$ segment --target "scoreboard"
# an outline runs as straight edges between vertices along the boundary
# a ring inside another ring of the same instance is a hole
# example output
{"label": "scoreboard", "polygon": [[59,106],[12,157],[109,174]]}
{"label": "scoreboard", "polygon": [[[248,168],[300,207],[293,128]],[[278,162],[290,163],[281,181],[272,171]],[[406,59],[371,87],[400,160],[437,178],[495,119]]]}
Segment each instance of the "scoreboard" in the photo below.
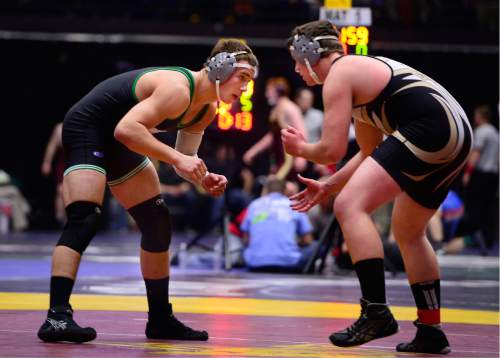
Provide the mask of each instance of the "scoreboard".
{"label": "scoreboard", "polygon": [[[325,0],[324,5],[320,10],[320,19],[325,19],[336,25],[340,30],[341,34],[340,39],[344,49],[344,53],[354,53],[360,55],[367,55],[369,50],[370,36],[369,26],[371,25],[372,18],[371,9],[367,7],[352,7],[352,0]],[[235,102],[231,104],[220,102],[217,109],[216,116],[216,128],[223,131],[234,131],[247,132],[251,131],[254,126],[253,102],[254,86],[253,80],[248,83],[247,89],[240,98],[239,102]]]}
{"label": "scoreboard", "polygon": [[230,104],[223,102],[219,102],[216,114],[216,120],[218,129],[226,131],[227,130],[237,130],[245,132],[251,131],[253,127],[253,115],[252,111],[253,107],[253,103],[252,99],[254,91],[254,82],[252,79],[248,84],[245,92],[243,92],[238,102]]}
{"label": "scoreboard", "polygon": [[[246,91],[242,93],[238,102],[234,102],[229,104],[222,101],[218,102],[218,107],[216,111],[216,125],[217,129],[224,131],[234,130],[238,131],[247,132],[251,131],[253,127],[253,103],[252,99],[254,92],[254,81],[252,80],[248,82]],[[243,38],[242,42],[246,42]]]}
{"label": "scoreboard", "polygon": [[371,8],[367,7],[352,7],[352,0],[325,0],[324,5],[320,10],[320,19],[329,21],[338,27],[341,32],[341,40],[346,54],[353,53],[360,55],[367,55],[369,46],[370,36],[369,26],[372,22]]}
{"label": "scoreboard", "polygon": [[[344,53],[353,53],[360,55],[367,55],[370,36],[369,29],[365,26],[355,26],[351,25],[349,26],[341,28],[341,41],[344,48]],[[354,51],[350,50],[354,48]]]}

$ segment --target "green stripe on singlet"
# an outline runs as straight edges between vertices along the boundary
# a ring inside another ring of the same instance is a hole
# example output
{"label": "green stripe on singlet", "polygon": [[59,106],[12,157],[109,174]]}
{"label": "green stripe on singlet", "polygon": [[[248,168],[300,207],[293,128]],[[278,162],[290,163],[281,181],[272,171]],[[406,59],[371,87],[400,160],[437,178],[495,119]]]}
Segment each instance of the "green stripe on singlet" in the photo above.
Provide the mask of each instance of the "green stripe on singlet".
{"label": "green stripe on singlet", "polygon": [[135,79],[132,86],[132,94],[134,98],[138,103],[139,100],[136,94],[136,88],[138,81],[143,75],[153,71],[164,70],[175,71],[183,74],[187,79],[189,83],[190,89],[190,103],[191,103],[194,92],[195,87],[195,83],[194,78],[190,70],[183,67],[175,66],[170,67],[155,67],[140,73]]}
{"label": "green stripe on singlet", "polygon": [[145,74],[151,72],[160,70],[164,70],[175,71],[181,73],[188,79],[190,90],[190,102],[188,106],[184,112],[172,121],[179,121],[179,122],[176,126],[177,129],[182,129],[190,126],[200,121],[204,117],[207,112],[209,108],[208,104],[204,106],[190,122],[185,124],[181,124],[180,121],[188,110],[192,101],[194,93],[195,87],[195,83],[194,78],[190,70],[183,67],[174,66],[170,67],[158,67],[150,69],[140,73],[135,79],[132,86],[132,94],[134,98],[137,102],[139,101],[136,95],[136,88],[138,80]]}
{"label": "green stripe on singlet", "polygon": [[150,162],[149,158],[146,157],[138,166],[126,174],[119,178],[111,181],[106,182],[110,186],[114,186],[122,183],[129,179],[147,166]]}
{"label": "green stripe on singlet", "polygon": [[188,110],[192,101],[194,93],[195,87],[195,83],[194,78],[191,71],[183,67],[175,66],[169,67],[158,67],[150,69],[140,73],[135,79],[132,86],[132,94],[136,101],[139,102],[139,100],[136,95],[136,88],[138,80],[145,74],[151,72],[160,70],[164,70],[175,71],[183,74],[187,79],[189,83],[190,91],[190,100],[189,104],[184,112],[179,116],[172,120],[180,120],[185,114]]}
{"label": "green stripe on singlet", "polygon": [[178,129],[182,129],[190,126],[202,120],[209,108],[209,104],[206,104],[196,115],[191,121],[185,124],[179,123],[177,124],[176,128]]}
{"label": "green stripe on singlet", "polygon": [[105,175],[106,175],[106,171],[105,169],[98,166],[93,165],[89,164],[77,164],[79,165],[74,165],[68,168],[64,171],[63,176],[65,176],[71,172],[77,170],[85,169],[92,170],[99,172]]}

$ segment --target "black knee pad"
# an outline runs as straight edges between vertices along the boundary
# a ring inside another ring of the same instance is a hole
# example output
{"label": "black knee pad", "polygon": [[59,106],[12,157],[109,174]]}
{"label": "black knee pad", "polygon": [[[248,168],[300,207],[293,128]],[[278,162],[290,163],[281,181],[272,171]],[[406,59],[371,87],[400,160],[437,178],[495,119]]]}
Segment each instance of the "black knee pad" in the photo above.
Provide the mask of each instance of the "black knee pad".
{"label": "black knee pad", "polygon": [[128,211],[134,219],[138,226],[142,234],[141,243],[141,248],[146,251],[151,252],[161,252],[168,251],[171,240],[171,221],[169,211],[160,194],[139,204],[128,209]]}
{"label": "black knee pad", "polygon": [[66,207],[67,221],[60,239],[57,244],[57,246],[66,246],[82,254],[85,250],[101,225],[101,207],[95,203],[82,201],[78,201],[72,203]]}

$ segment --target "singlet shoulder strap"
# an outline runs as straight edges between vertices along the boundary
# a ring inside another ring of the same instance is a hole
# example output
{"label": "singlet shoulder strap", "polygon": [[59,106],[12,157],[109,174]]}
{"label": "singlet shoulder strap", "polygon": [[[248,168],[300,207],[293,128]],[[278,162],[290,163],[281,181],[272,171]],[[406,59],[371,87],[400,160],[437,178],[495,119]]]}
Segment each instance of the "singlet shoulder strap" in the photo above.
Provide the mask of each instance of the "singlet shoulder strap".
{"label": "singlet shoulder strap", "polygon": [[340,55],[340,56],[336,58],[331,62],[330,67],[333,66],[334,63],[338,61],[338,60],[347,56],[348,55]]}
{"label": "singlet shoulder strap", "polygon": [[187,79],[189,83],[190,89],[190,104],[191,104],[194,93],[195,87],[195,81],[191,71],[186,68],[177,66],[171,66],[173,67],[168,67],[162,68],[167,70],[176,71],[183,74]]}
{"label": "singlet shoulder strap", "polygon": [[139,73],[134,80],[132,87],[132,95],[138,103],[138,99],[136,93],[136,86],[138,81],[144,74],[155,71],[162,70],[175,71],[180,73],[184,75],[187,79],[189,84],[190,90],[190,101],[188,106],[184,112],[176,118],[174,120],[180,121],[188,110],[192,101],[194,93],[195,87],[195,83],[194,78],[190,70],[186,68],[178,66],[170,66],[166,67],[155,67],[147,69]]}
{"label": "singlet shoulder strap", "polygon": [[136,101],[138,100],[136,93],[136,88],[138,81],[141,77],[147,73],[162,70],[176,71],[184,75],[187,79],[189,83],[190,91],[190,105],[192,100],[195,88],[195,83],[194,78],[190,70],[183,67],[175,66],[171,66],[167,67],[155,67],[146,69],[138,74],[134,80],[132,87],[132,94]]}

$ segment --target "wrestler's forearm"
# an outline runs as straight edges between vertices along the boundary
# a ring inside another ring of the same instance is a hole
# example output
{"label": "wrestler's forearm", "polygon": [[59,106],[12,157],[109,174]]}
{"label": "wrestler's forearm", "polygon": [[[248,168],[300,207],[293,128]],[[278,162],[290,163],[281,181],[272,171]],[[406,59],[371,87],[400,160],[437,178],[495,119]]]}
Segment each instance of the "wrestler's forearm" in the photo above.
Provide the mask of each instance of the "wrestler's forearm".
{"label": "wrestler's forearm", "polygon": [[360,151],[345,164],[341,169],[331,176],[325,181],[329,190],[332,194],[341,190],[345,185],[351,177],[356,170],[361,164],[366,157],[361,151]]}

